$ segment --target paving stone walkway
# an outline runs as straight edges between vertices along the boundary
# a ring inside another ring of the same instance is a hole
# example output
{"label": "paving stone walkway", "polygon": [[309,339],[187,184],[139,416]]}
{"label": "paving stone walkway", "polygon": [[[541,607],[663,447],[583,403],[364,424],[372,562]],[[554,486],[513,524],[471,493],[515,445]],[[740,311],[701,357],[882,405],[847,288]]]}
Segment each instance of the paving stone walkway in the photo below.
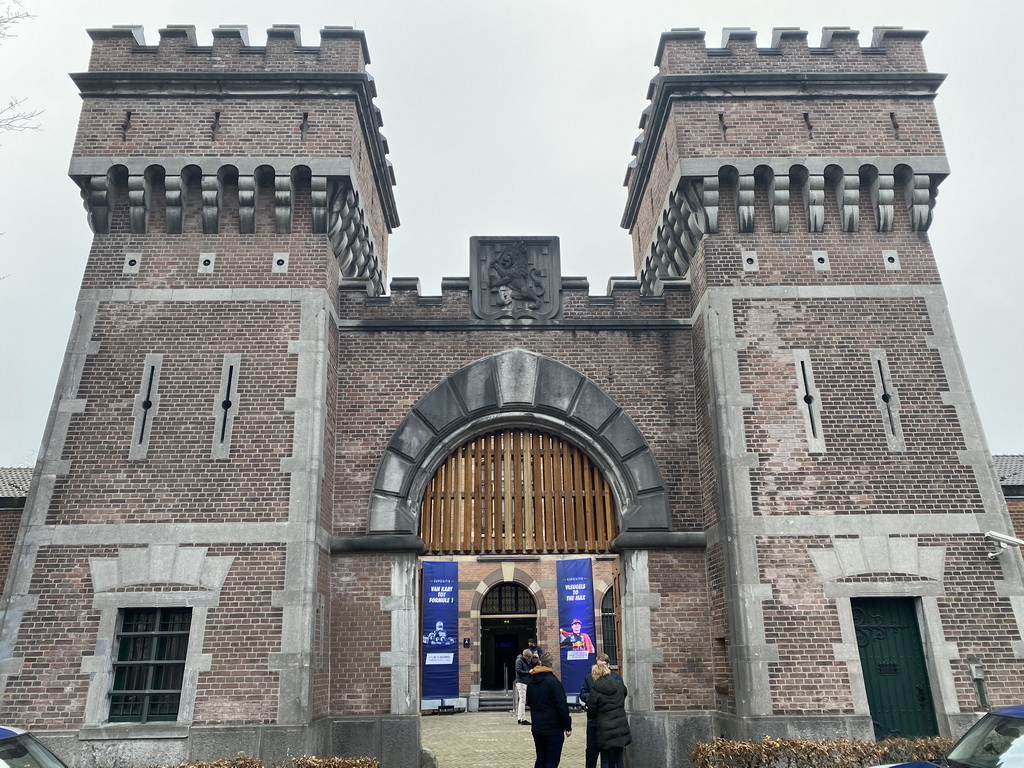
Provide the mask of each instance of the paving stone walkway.
{"label": "paving stone walkway", "polygon": [[[469,712],[450,715],[424,715],[421,719],[422,744],[433,752],[439,768],[532,768],[536,756],[530,727],[518,725],[512,712]],[[560,768],[584,768],[586,715],[581,712],[572,712],[573,734],[565,741]]]}

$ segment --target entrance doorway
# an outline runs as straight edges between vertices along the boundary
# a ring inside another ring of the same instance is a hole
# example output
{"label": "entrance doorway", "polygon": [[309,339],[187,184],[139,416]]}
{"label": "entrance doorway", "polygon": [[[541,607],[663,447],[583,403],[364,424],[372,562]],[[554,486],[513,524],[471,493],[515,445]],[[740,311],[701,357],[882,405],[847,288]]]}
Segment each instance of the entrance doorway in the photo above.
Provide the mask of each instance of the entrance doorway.
{"label": "entrance doorway", "polygon": [[492,691],[511,691],[515,678],[515,665],[517,656],[527,647],[527,640],[536,635],[536,619],[496,618],[481,618],[481,689]]}
{"label": "entrance doorway", "polygon": [[515,664],[517,656],[525,649],[530,638],[536,638],[536,604],[528,589],[519,584],[508,582],[495,585],[484,597],[481,606],[481,690],[508,691],[512,689],[515,679]]}
{"label": "entrance doorway", "polygon": [[876,739],[895,737],[922,737],[938,735],[938,732],[914,598],[854,598],[851,603],[867,697],[875,732]]}

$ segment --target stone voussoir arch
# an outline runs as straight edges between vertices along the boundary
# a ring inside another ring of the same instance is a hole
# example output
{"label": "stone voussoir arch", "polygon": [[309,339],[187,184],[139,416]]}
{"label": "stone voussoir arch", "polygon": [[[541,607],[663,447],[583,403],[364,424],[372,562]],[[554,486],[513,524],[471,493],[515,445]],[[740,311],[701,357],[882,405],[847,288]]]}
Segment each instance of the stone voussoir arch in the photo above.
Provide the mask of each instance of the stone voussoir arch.
{"label": "stone voussoir arch", "polygon": [[512,426],[532,427],[556,433],[583,447],[612,486],[620,532],[669,532],[671,519],[663,477],[648,443],[630,416],[597,384],[569,366],[526,349],[507,349],[476,361],[456,371],[431,390],[413,408],[393,434],[379,466],[369,500],[368,535],[417,535],[421,496],[439,464],[460,444],[485,431]]}
{"label": "stone voussoir arch", "polygon": [[541,615],[548,608],[543,589],[532,576],[514,565],[510,568],[502,567],[496,568],[479,581],[473,593],[470,608],[470,617],[480,618],[484,598],[492,589],[502,584],[511,583],[522,587],[528,591],[534,602],[537,615]]}

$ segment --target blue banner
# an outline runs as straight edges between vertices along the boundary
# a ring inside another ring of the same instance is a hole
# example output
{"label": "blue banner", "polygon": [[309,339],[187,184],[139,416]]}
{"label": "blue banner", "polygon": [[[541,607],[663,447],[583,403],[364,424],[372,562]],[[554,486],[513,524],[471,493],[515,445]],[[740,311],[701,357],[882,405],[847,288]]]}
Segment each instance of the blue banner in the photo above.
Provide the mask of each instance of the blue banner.
{"label": "blue banner", "polygon": [[590,671],[596,659],[596,650],[592,639],[595,635],[593,589],[591,560],[587,558],[556,561],[556,577],[558,592],[559,641],[561,664],[561,681],[569,697],[578,695],[585,677]]}
{"label": "blue banner", "polygon": [[455,698],[459,697],[458,632],[458,564],[454,562],[424,562],[423,566],[422,653],[422,699]]}

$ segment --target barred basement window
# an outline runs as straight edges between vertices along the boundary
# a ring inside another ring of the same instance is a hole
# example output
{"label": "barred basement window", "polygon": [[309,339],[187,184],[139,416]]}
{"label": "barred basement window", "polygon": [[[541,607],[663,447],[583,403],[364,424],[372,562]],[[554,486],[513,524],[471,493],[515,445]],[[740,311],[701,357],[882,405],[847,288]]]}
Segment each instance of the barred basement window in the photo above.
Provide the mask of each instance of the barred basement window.
{"label": "barred basement window", "polygon": [[192,615],[192,608],[131,608],[123,610],[120,617],[120,627],[115,640],[117,655],[114,663],[109,718],[110,722],[132,722],[175,721],[178,715]]}

